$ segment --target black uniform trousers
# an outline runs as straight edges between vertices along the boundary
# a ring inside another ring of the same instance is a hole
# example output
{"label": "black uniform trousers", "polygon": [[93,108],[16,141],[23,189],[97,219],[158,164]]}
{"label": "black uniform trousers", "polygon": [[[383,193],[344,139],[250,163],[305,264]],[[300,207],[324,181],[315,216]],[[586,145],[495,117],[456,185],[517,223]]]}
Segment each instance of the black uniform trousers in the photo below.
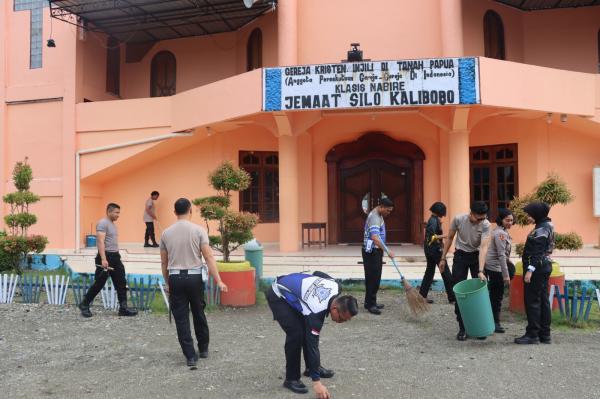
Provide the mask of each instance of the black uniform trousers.
{"label": "black uniform trousers", "polygon": [[270,287],[266,292],[266,297],[274,318],[279,324],[286,334],[286,338],[284,347],[285,351],[286,365],[286,380],[293,381],[300,380],[301,376],[301,352],[304,353],[305,364],[307,365],[306,356],[307,352],[306,348],[305,333],[306,329],[304,316],[294,309],[284,300],[278,297]]}
{"label": "black uniform trousers", "polygon": [[377,293],[379,289],[381,280],[383,260],[383,251],[378,248],[373,248],[371,253],[366,252],[364,248],[362,250],[363,265],[365,276],[365,298],[364,305],[366,309],[375,306],[377,303]]}
{"label": "black uniform trousers", "polygon": [[551,310],[548,292],[548,287],[550,272],[533,272],[530,283],[524,283],[524,299],[525,307],[528,323],[526,330],[526,335],[531,338],[544,337],[550,337],[551,315]]}
{"label": "black uniform trousers", "polygon": [[[441,253],[435,254],[430,254],[425,252],[427,264],[424,276],[421,283],[420,292],[421,295],[426,298],[432,284],[435,273],[441,258]],[[452,290],[453,286],[453,279],[450,270],[446,266],[441,274],[449,302],[455,302],[455,296]]]}
{"label": "black uniform trousers", "polygon": [[[479,271],[479,251],[471,252],[467,252],[460,250],[456,250],[454,254],[452,270],[453,284],[455,285],[460,282],[466,280],[470,270],[471,278],[477,278]],[[461,330],[464,330],[464,326],[457,301],[455,303],[455,314]]]}
{"label": "black uniform trousers", "polygon": [[500,324],[500,315],[502,302],[504,294],[504,280],[502,272],[493,271],[485,269],[485,273],[488,280],[488,284],[489,294],[493,316],[496,324]]}
{"label": "black uniform trousers", "polygon": [[[125,269],[118,252],[110,252],[106,251],[105,254],[110,268],[115,270],[106,270],[96,266],[95,275],[95,279],[93,284],[89,289],[85,296],[87,303],[91,303],[104,286],[109,276],[112,280],[113,284],[117,292],[117,296],[121,307],[126,306],[127,302],[127,285]],[[99,253],[95,259],[95,265],[101,265],[102,261]]]}
{"label": "black uniform trousers", "polygon": [[169,275],[170,305],[173,316],[175,320],[178,339],[184,355],[188,359],[196,358],[193,339],[191,335],[189,315],[191,309],[195,335],[198,343],[198,347],[200,352],[208,350],[209,340],[209,330],[207,320],[204,311],[206,304],[204,297],[204,286],[201,274],[182,274],[177,274]]}
{"label": "black uniform trousers", "polygon": [[144,241],[147,245],[149,242],[151,239],[153,244],[157,244],[156,243],[154,225],[154,223],[152,222],[145,222],[146,226],[145,237]]}

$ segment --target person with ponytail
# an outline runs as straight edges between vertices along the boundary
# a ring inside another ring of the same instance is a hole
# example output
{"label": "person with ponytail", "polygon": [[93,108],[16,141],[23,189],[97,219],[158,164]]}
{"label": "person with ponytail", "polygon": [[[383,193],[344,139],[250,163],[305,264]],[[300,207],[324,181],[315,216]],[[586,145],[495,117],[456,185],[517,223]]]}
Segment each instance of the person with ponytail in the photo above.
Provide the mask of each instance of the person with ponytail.
{"label": "person with ponytail", "polygon": [[[514,221],[514,217],[511,211],[505,208],[499,208],[496,220],[497,227],[493,231],[485,262],[484,272],[488,280],[489,293],[495,325],[495,333],[504,333],[505,330],[500,323],[500,314],[505,285],[510,287],[510,282],[512,277],[510,271],[510,256],[512,244],[511,236],[508,231],[511,227]],[[514,265],[511,272],[514,277]]]}

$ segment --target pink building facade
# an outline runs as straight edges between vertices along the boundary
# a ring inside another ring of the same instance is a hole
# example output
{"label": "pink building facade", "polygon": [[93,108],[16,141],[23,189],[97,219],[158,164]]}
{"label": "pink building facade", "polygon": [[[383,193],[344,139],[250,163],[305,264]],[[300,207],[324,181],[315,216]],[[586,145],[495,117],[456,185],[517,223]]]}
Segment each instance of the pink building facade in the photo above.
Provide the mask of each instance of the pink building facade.
{"label": "pink building facade", "polygon": [[[467,211],[471,199],[485,199],[493,210],[508,203],[513,195],[528,193],[550,173],[558,173],[572,190],[576,200],[566,207],[556,206],[551,215],[560,231],[577,231],[589,245],[598,241],[599,219],[594,216],[593,169],[600,161],[600,7],[520,9],[521,1],[463,0],[381,0],[370,2],[331,0],[260,0],[247,9],[242,0],[212,0],[213,8],[184,9],[181,1],[149,2],[141,9],[109,10],[100,2],[21,0],[7,0],[0,5],[0,196],[11,190],[12,165],[27,156],[36,176],[31,189],[43,198],[34,208],[39,220],[32,232],[48,235],[52,248],[78,248],[108,202],[121,204],[120,241],[141,242],[144,232],[143,203],[153,189],[162,193],[157,205],[161,226],[174,222],[172,203],[181,196],[193,198],[212,194],[206,175],[225,159],[248,169],[254,178],[251,190],[235,198],[234,207],[259,213],[261,221],[254,233],[263,242],[278,242],[282,251],[298,250],[301,222],[326,222],[329,243],[360,243],[365,212],[383,193],[398,204],[388,223],[393,242],[421,242],[421,226],[431,203],[440,200],[448,204],[450,216]],[[423,70],[407,67],[385,81],[398,84],[370,90],[368,75],[382,79],[382,60],[387,67],[407,61],[423,62]],[[331,85],[340,103],[322,103],[329,79],[341,79],[343,65],[357,85],[364,76],[366,88]],[[468,60],[473,64],[472,100],[464,100],[459,60]],[[279,106],[270,106],[269,70],[282,76]],[[410,86],[414,83],[456,99],[411,98]],[[360,43],[364,61],[345,63],[352,42]],[[389,101],[372,102],[377,90]],[[133,18],[143,10],[146,20]],[[97,3],[96,9],[85,8],[86,3]],[[525,231],[515,230],[516,237],[524,237]],[[51,37],[56,47],[46,46]]]}

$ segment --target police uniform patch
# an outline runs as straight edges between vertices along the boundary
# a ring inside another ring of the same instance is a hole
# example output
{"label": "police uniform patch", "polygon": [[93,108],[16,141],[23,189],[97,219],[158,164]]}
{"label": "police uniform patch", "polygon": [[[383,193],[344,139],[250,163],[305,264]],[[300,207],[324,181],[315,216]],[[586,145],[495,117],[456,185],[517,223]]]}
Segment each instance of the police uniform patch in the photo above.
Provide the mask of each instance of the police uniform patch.
{"label": "police uniform patch", "polygon": [[319,285],[314,289],[313,293],[313,297],[314,296],[318,299],[320,303],[327,299],[329,296],[331,292],[331,288],[327,288],[323,285]]}

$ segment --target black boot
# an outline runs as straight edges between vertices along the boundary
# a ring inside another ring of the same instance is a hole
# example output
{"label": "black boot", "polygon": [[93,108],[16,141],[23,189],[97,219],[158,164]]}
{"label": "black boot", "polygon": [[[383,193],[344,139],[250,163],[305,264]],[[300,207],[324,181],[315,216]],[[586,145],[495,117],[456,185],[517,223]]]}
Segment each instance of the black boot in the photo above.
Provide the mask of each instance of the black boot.
{"label": "black boot", "polygon": [[120,316],[136,316],[138,313],[137,309],[133,308],[128,308],[127,306],[127,302],[125,301],[121,303],[120,302],[120,306],[118,314]]}
{"label": "black boot", "polygon": [[92,314],[90,310],[90,304],[86,297],[84,297],[80,304],[78,306],[81,312],[81,314],[82,316],[87,318],[92,317]]}

